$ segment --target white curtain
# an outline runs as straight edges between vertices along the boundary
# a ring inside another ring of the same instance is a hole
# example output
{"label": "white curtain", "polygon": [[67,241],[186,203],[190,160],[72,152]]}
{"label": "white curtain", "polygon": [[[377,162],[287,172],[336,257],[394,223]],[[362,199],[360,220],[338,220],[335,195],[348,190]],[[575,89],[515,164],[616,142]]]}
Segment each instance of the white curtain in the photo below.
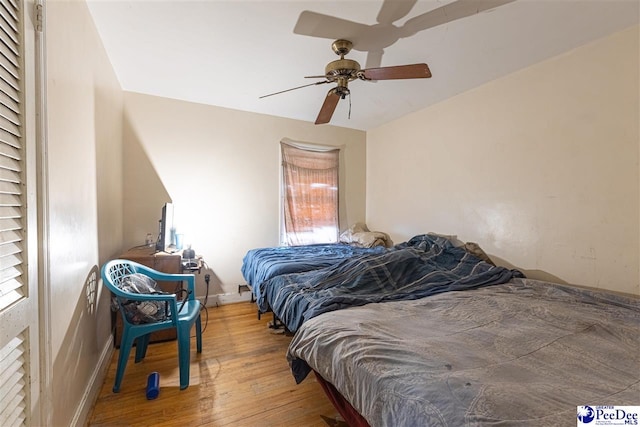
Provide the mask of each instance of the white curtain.
{"label": "white curtain", "polygon": [[338,218],[338,187],[339,149],[333,147],[329,148],[295,144],[290,141],[282,140],[281,145],[282,154],[284,227],[283,240],[287,245],[298,245],[318,243],[330,243],[337,242],[339,229]]}

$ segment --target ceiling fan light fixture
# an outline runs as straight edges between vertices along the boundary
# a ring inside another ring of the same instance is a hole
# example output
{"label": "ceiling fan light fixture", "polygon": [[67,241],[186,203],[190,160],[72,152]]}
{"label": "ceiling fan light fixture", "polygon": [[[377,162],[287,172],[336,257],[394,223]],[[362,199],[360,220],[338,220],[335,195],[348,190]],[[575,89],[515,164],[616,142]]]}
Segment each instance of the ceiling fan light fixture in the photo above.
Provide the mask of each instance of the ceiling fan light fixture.
{"label": "ceiling fan light fixture", "polygon": [[331,62],[325,67],[325,74],[328,76],[353,76],[355,79],[357,72],[361,70],[359,63],[354,60],[346,59],[342,58]]}
{"label": "ceiling fan light fixture", "polygon": [[337,86],[335,89],[335,93],[340,96],[341,99],[345,99],[347,95],[350,95],[350,91],[347,86]]}

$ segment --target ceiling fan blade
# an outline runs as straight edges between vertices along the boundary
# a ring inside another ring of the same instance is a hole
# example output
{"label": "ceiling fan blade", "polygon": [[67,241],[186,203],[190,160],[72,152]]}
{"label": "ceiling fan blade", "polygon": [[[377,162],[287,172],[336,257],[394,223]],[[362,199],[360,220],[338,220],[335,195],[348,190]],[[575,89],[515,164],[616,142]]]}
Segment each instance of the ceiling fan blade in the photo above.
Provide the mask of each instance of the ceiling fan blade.
{"label": "ceiling fan blade", "polygon": [[401,27],[404,33],[403,37],[408,37],[418,32],[466,17],[510,3],[516,0],[457,0],[410,19]]}
{"label": "ceiling fan blade", "polygon": [[320,111],[314,124],[324,124],[329,122],[333,114],[340,99],[340,95],[338,95],[335,88],[333,88],[328,92]]}
{"label": "ceiling fan blade", "polygon": [[294,29],[294,33],[298,34],[331,39],[345,38],[355,43],[360,35],[367,30],[369,26],[340,18],[305,10],[300,15]]}
{"label": "ceiling fan blade", "polygon": [[[331,83],[327,79],[326,81],[322,81],[308,84],[292,88],[277,92],[268,94],[266,95],[260,96],[259,99],[279,94],[291,91],[310,86],[314,85],[318,85],[327,83]],[[322,79],[326,76],[321,76]]]}
{"label": "ceiling fan blade", "polygon": [[377,22],[381,24],[390,24],[406,16],[414,6],[417,0],[385,0],[377,16]]}
{"label": "ceiling fan blade", "polygon": [[431,73],[427,65],[427,64],[422,63],[420,64],[416,64],[396,66],[366,69],[361,71],[365,80],[380,80],[403,79],[426,78],[431,78]]}

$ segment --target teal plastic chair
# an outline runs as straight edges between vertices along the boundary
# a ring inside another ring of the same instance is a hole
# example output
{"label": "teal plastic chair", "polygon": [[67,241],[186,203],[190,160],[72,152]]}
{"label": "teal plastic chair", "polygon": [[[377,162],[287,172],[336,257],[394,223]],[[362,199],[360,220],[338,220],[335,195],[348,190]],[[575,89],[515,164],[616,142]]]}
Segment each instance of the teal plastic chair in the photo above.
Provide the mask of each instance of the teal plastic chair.
{"label": "teal plastic chair", "polygon": [[[180,390],[189,387],[190,363],[190,340],[191,328],[195,325],[197,352],[202,353],[202,333],[200,312],[201,306],[199,301],[195,297],[195,276],[191,274],[171,274],[163,273],[129,260],[117,259],[106,262],[102,267],[101,274],[104,284],[116,297],[123,322],[123,331],[120,346],[115,382],[113,392],[118,393],[132,346],[136,342],[135,363],[140,362],[145,356],[151,333],[175,327],[177,336],[180,382]],[[135,273],[141,273],[157,281],[183,281],[186,285],[187,294],[183,300],[178,300],[179,296],[172,294],[143,294],[126,292],[120,288],[125,277]],[[121,299],[127,300],[167,302],[169,308],[166,320],[158,321],[153,323],[135,324],[128,321]]]}

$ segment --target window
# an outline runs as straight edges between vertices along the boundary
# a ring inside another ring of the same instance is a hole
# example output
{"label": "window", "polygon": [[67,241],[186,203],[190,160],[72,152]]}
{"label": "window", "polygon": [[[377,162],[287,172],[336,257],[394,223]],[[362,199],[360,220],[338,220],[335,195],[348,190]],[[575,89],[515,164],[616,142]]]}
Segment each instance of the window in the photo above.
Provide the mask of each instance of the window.
{"label": "window", "polygon": [[332,243],[337,242],[339,229],[338,216],[338,187],[339,149],[332,147],[325,147],[297,144],[290,141],[281,141],[283,197],[282,213],[281,242],[286,245],[300,245],[318,243]]}

